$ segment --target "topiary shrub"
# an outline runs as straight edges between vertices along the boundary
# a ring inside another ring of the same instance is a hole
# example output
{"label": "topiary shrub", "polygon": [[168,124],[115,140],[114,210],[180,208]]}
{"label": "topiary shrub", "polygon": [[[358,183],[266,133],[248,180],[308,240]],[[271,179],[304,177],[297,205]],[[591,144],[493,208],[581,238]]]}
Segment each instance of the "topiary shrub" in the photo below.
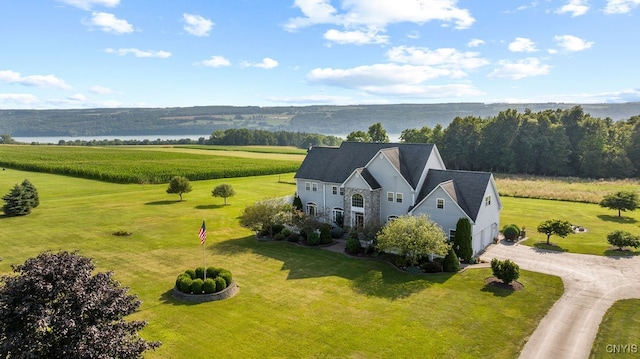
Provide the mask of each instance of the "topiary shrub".
{"label": "topiary shrub", "polygon": [[442,264],[443,266],[443,270],[446,272],[452,272],[454,273],[459,271],[460,269],[460,265],[459,260],[453,248],[451,248],[448,253],[445,257]]}
{"label": "topiary shrub", "polygon": [[220,272],[223,269],[210,266],[210,267],[207,268],[206,273],[207,279],[211,278],[212,279],[218,276]]}
{"label": "topiary shrub", "polygon": [[509,284],[519,278],[519,266],[515,263],[507,259],[502,261],[495,258],[491,262],[491,266],[494,276],[499,279],[505,284]]}
{"label": "topiary shrub", "polygon": [[342,238],[344,231],[342,228],[338,227],[334,227],[332,228],[331,229],[331,234],[332,238],[337,239]]}
{"label": "topiary shrub", "polygon": [[219,292],[223,290],[227,287],[226,282],[224,278],[220,276],[219,276],[214,279],[214,280],[216,287],[216,288],[215,292]]}
{"label": "topiary shrub", "polygon": [[510,241],[515,241],[518,237],[520,234],[520,230],[517,226],[513,224],[509,224],[504,227],[502,232],[505,238],[506,239]]}
{"label": "topiary shrub", "polygon": [[331,230],[329,224],[324,223],[326,224],[321,225],[320,230],[320,244],[329,244],[333,242],[331,234]]}
{"label": "topiary shrub", "polygon": [[198,278],[194,280],[193,279],[191,286],[191,292],[194,294],[202,294],[203,290],[203,280],[199,278]]}
{"label": "topiary shrub", "polygon": [[225,281],[227,288],[232,282],[232,275],[230,271],[226,270],[221,270],[219,274],[219,277],[222,277]]}
{"label": "topiary shrub", "polygon": [[191,286],[193,282],[193,281],[190,276],[186,275],[180,275],[177,280],[177,284],[178,290],[179,290],[184,293],[191,293]]}
{"label": "topiary shrub", "polygon": [[311,246],[316,246],[320,244],[320,237],[316,231],[314,230],[307,233],[307,244]]}
{"label": "topiary shrub", "polygon": [[208,277],[204,282],[203,285],[202,289],[205,294],[208,294],[215,293],[216,289],[216,284],[213,278]]}
{"label": "topiary shrub", "polygon": [[197,277],[193,279],[195,280],[197,278],[204,280],[204,277],[205,271],[204,267],[197,267],[195,270],[195,275]]}
{"label": "topiary shrub", "polygon": [[347,253],[352,254],[357,254],[361,252],[362,248],[361,244],[359,240],[354,238],[349,238],[346,243],[346,248]]}
{"label": "topiary shrub", "polygon": [[197,278],[195,271],[191,269],[189,269],[184,272],[184,273],[188,275],[189,275],[190,278],[193,279]]}

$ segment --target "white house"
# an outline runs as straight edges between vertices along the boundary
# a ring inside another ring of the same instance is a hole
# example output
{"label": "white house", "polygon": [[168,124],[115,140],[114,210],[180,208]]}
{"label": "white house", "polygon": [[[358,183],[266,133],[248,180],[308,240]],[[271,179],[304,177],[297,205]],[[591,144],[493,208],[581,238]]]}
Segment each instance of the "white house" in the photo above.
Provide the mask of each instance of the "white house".
{"label": "white house", "polygon": [[493,176],[487,172],[461,171],[447,170],[436,146],[431,144],[343,142],[340,147],[311,147],[295,176],[298,195],[306,212],[325,222],[331,222],[354,228],[361,228],[371,225],[382,225],[389,220],[405,214],[426,214],[437,224],[453,239],[457,222],[462,217],[468,218],[472,225],[472,241],[474,255],[480,252],[498,236],[500,211],[502,206]]}

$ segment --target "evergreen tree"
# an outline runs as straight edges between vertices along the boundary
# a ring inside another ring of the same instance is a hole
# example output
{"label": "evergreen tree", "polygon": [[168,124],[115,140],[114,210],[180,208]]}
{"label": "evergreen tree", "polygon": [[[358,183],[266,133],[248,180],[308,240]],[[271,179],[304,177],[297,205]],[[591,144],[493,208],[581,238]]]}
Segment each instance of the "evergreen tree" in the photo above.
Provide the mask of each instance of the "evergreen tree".
{"label": "evergreen tree", "polygon": [[473,254],[472,241],[471,224],[467,218],[460,218],[457,223],[456,228],[456,232],[454,238],[454,243],[453,247],[456,251],[457,256],[462,259],[465,263],[470,263],[472,259]]}
{"label": "evergreen tree", "polygon": [[30,201],[31,207],[34,208],[38,207],[40,203],[39,199],[39,195],[37,190],[36,188],[29,180],[25,179],[21,184],[24,190],[24,192],[26,199]]}
{"label": "evergreen tree", "polygon": [[25,190],[23,186],[16,184],[10,192],[1,198],[6,202],[2,208],[6,216],[18,216],[25,215],[30,213],[32,208],[32,202],[30,198],[25,194]]}
{"label": "evergreen tree", "polygon": [[448,253],[445,257],[443,261],[443,270],[446,272],[458,272],[460,269],[460,265],[458,257],[453,249],[454,248],[451,248]]}

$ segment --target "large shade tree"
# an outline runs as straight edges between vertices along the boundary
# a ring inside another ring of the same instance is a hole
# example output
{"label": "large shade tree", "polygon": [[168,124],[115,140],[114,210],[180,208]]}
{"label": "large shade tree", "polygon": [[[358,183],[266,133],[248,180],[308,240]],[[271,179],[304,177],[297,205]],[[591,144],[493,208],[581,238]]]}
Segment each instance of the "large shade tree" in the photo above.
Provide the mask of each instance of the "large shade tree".
{"label": "large shade tree", "polygon": [[423,256],[432,254],[443,256],[447,254],[450,248],[445,234],[441,228],[426,215],[419,215],[415,216],[407,215],[403,215],[392,221],[389,221],[380,231],[377,236],[377,246],[380,251],[391,253],[396,253],[407,258],[411,265],[417,265],[418,259]]}
{"label": "large shade tree", "polygon": [[111,272],[92,273],[95,268],[93,261],[74,252],[44,253],[29,259],[22,264],[13,267],[15,274],[3,276],[0,280],[0,357],[5,358],[140,358],[143,351],[160,347],[160,342],[148,342],[136,334],[147,324],[143,321],[125,321],[124,317],[135,312],[141,303],[135,295],[128,294],[128,289],[113,279]]}

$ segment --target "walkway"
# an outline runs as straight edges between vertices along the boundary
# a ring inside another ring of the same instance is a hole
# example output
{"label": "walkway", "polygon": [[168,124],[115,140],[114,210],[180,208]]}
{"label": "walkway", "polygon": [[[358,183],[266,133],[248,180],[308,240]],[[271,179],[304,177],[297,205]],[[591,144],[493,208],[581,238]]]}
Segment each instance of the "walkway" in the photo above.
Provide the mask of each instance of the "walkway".
{"label": "walkway", "polygon": [[480,258],[489,262],[492,258],[509,259],[515,262],[523,269],[559,276],[563,281],[565,291],[559,300],[555,303],[526,343],[520,356],[521,359],[538,358],[542,359],[555,358],[564,358],[579,359],[588,357],[600,323],[605,313],[615,301],[630,298],[640,298],[640,257],[606,257],[539,250],[528,246],[514,244],[510,245],[501,243],[489,247]]}

